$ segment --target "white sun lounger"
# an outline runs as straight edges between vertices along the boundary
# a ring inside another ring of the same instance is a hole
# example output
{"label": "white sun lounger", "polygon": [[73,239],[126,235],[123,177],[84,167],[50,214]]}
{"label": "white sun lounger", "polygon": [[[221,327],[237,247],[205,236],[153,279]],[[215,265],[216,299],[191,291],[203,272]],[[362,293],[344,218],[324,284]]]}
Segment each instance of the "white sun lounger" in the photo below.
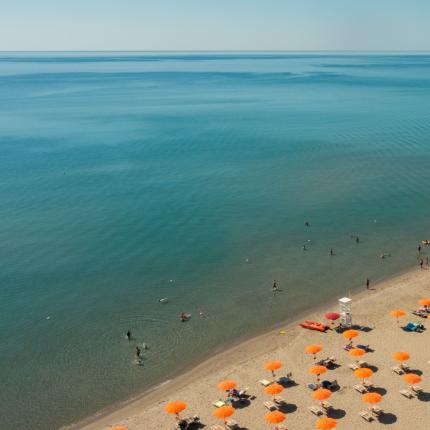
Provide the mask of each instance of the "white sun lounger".
{"label": "white sun lounger", "polygon": [[265,408],[269,410],[269,411],[273,411],[277,409],[276,404],[274,402],[270,401],[266,401],[262,404],[264,404]]}
{"label": "white sun lounger", "polygon": [[415,397],[413,393],[410,391],[406,389],[404,389],[399,391],[400,393],[401,394],[407,398],[410,399],[414,397]]}
{"label": "white sun lounger", "polygon": [[319,407],[314,405],[308,408],[311,412],[317,416],[319,416],[324,415],[324,411]]}
{"label": "white sun lounger", "polygon": [[213,401],[212,405],[218,408],[223,407],[221,406],[225,406],[225,402],[221,400],[219,400],[214,402]]}
{"label": "white sun lounger", "polygon": [[360,393],[363,394],[368,392],[368,388],[364,386],[361,384],[357,384],[353,386],[354,389]]}
{"label": "white sun lounger", "polygon": [[404,373],[404,371],[398,366],[395,366],[391,367],[391,370],[399,375],[403,375]]}
{"label": "white sun lounger", "polygon": [[263,379],[258,381],[260,382],[259,383],[264,386],[266,387],[272,384],[272,381],[266,380],[267,379]]}
{"label": "white sun lounger", "polygon": [[421,387],[417,385],[413,385],[412,387],[411,385],[411,390],[417,394],[419,394],[423,392],[423,388],[421,388]]}
{"label": "white sun lounger", "polygon": [[359,414],[362,418],[369,422],[373,421],[374,419],[374,418],[370,413],[369,411],[363,411],[359,412]]}

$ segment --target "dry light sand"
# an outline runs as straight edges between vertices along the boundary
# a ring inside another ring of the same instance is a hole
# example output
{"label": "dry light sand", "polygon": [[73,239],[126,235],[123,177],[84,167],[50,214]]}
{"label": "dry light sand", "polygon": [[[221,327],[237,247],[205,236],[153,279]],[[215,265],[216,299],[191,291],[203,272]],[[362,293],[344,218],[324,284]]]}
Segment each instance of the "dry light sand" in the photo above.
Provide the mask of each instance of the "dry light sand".
{"label": "dry light sand", "polygon": [[[342,348],[346,342],[345,338],[332,330],[325,334],[299,328],[296,322],[285,327],[286,334],[280,334],[278,330],[247,341],[210,359],[187,373],[114,411],[91,418],[69,428],[89,430],[104,430],[121,424],[131,430],[175,429],[174,418],[164,412],[164,405],[169,401],[179,399],[185,401],[188,406],[185,415],[198,414],[207,429],[219,422],[212,415],[212,402],[223,397],[216,384],[225,379],[237,379],[240,388],[249,387],[249,393],[256,396],[248,406],[236,410],[233,417],[244,430],[260,430],[273,428],[263,419],[266,411],[262,403],[270,398],[257,381],[263,378],[270,379],[270,374],[263,367],[265,362],[275,359],[284,363],[277,377],[291,371],[298,385],[286,388],[281,395],[288,403],[284,425],[290,430],[314,429],[316,418],[307,408],[316,403],[306,385],[316,379],[307,372],[313,362],[312,357],[304,353],[305,345],[318,342],[324,348],[319,357],[336,356],[342,367],[327,372],[326,379],[337,379],[341,388],[328,399],[336,410],[335,415],[338,420],[337,429],[353,430],[366,428],[399,430],[416,429],[425,430],[430,428],[430,381],[428,377],[430,370],[430,328],[423,333],[407,333],[397,326],[389,311],[398,308],[404,309],[408,314],[401,319],[401,323],[421,320],[426,326],[426,321],[414,316],[410,312],[418,307],[418,299],[430,296],[430,270],[414,270],[378,284],[374,290],[354,296],[353,311],[354,323],[373,328],[370,332],[361,332],[356,343],[369,344],[375,351],[362,357],[377,370],[370,379],[384,396],[380,405],[386,413],[384,420],[367,423],[357,413],[368,407],[361,399],[361,395],[351,388],[358,381],[347,365],[354,360]],[[408,351],[411,357],[408,363],[411,368],[423,372],[421,386],[424,390],[422,397],[409,400],[399,394],[399,390],[408,386],[402,379],[389,368],[396,364],[391,355],[397,351]],[[323,321],[323,311],[319,312],[307,318]],[[334,305],[326,311],[337,309]]]}

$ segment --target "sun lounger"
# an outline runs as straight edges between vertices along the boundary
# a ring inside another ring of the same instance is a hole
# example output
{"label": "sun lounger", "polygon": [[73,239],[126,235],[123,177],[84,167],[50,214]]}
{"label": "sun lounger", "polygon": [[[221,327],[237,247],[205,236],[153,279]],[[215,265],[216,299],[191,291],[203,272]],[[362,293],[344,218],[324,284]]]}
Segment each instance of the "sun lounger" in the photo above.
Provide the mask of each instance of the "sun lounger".
{"label": "sun lounger", "polygon": [[237,422],[236,421],[232,419],[228,419],[226,422],[227,427],[228,429],[232,429],[232,430],[237,428],[239,427]]}
{"label": "sun lounger", "polygon": [[274,402],[270,401],[266,401],[262,404],[270,411],[273,411],[277,409],[276,404]]}
{"label": "sun lounger", "polygon": [[423,392],[423,390],[420,386],[414,385],[410,387],[412,388],[411,389],[414,393],[419,394]]}
{"label": "sun lounger", "polygon": [[280,396],[276,396],[274,399],[274,402],[276,405],[285,404],[285,400]]}
{"label": "sun lounger", "polygon": [[404,363],[401,363],[399,366],[403,371],[407,373],[410,372],[410,367]]}
{"label": "sun lounger", "polygon": [[320,408],[317,406],[313,405],[308,408],[311,412],[317,416],[319,416],[324,415],[324,411]]}
{"label": "sun lounger", "polygon": [[399,391],[400,393],[401,394],[409,399],[413,398],[414,396],[414,394],[410,391],[406,389],[404,389]]}
{"label": "sun lounger", "polygon": [[365,380],[365,381],[362,382],[362,385],[368,389],[370,389],[374,388],[374,384],[371,382]]}
{"label": "sun lounger", "polygon": [[371,411],[375,416],[380,417],[382,414],[383,416],[383,411],[380,407],[375,405],[371,407]]}
{"label": "sun lounger", "polygon": [[367,387],[366,387],[361,384],[357,384],[352,387],[357,391],[362,394],[367,393],[369,391]]}
{"label": "sun lounger", "polygon": [[359,412],[359,414],[362,418],[369,422],[373,421],[374,419],[374,418],[370,413],[369,411],[363,411]]}
{"label": "sun lounger", "polygon": [[220,425],[217,424],[212,426],[211,425],[210,430],[225,430],[224,427],[223,427]]}
{"label": "sun lounger", "polygon": [[318,389],[319,387],[320,389],[321,384],[311,383],[309,385],[308,383],[308,388],[314,391]]}
{"label": "sun lounger", "polygon": [[218,408],[223,407],[221,406],[225,406],[226,403],[224,401],[220,400],[213,402],[212,405]]}
{"label": "sun lounger", "polygon": [[391,370],[399,375],[403,375],[404,373],[404,371],[398,366],[395,366],[391,367]]}
{"label": "sun lounger", "polygon": [[348,365],[349,368],[354,371],[358,369],[359,368],[361,367],[356,363],[352,363]]}
{"label": "sun lounger", "polygon": [[260,384],[266,387],[272,384],[272,381],[266,380],[267,379],[263,379],[259,381]]}
{"label": "sun lounger", "polygon": [[322,403],[321,401],[321,406],[325,411],[329,411],[329,410],[333,409],[333,407],[329,402],[323,401]]}

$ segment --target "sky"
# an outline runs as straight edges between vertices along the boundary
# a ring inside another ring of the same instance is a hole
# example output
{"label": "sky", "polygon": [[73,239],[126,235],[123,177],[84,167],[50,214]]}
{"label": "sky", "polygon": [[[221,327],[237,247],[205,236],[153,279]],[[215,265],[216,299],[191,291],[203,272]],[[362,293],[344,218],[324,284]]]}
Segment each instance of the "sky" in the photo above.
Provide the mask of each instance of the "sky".
{"label": "sky", "polygon": [[29,50],[365,50],[430,51],[430,0],[424,0],[204,0],[0,0],[0,51]]}

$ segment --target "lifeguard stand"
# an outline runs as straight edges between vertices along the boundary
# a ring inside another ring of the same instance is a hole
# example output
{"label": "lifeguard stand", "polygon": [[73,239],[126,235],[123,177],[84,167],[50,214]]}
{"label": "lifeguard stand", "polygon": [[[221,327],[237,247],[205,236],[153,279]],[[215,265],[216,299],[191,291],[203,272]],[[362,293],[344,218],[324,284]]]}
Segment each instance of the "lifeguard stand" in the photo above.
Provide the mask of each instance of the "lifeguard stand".
{"label": "lifeguard stand", "polygon": [[345,327],[351,328],[352,324],[352,299],[346,297],[342,297],[344,298],[339,299],[339,311],[341,316],[340,319],[340,323]]}

